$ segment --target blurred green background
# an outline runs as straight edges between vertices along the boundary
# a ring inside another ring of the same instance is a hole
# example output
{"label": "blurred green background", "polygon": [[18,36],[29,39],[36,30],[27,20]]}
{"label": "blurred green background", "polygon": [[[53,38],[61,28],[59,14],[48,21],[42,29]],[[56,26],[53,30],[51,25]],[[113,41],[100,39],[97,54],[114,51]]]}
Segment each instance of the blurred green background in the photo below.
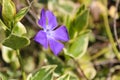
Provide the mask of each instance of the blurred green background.
{"label": "blurred green background", "polygon": [[[21,23],[25,26],[27,30],[27,34],[25,36],[29,37],[31,44],[26,47],[22,48],[20,51],[22,58],[24,62],[24,68],[25,72],[29,75],[32,73],[34,73],[38,70],[43,66],[48,65],[57,65],[54,75],[54,80],[57,80],[57,77],[60,80],[87,80],[85,79],[92,80],[120,80],[120,61],[118,57],[120,54],[119,52],[117,56],[114,50],[109,37],[109,31],[107,31],[106,25],[111,30],[111,34],[113,37],[115,44],[115,46],[120,53],[120,50],[117,44],[117,41],[120,42],[119,37],[120,39],[120,2],[118,7],[116,9],[117,0],[12,0],[16,6],[16,10],[17,12],[22,8],[30,5],[30,9],[23,19],[22,18]],[[35,42],[33,39],[36,33],[40,30],[39,26],[37,22],[40,17],[40,12],[42,8],[48,9],[48,10],[52,11],[57,18],[58,21],[60,25],[64,24],[67,28],[69,33],[70,38],[70,42],[64,43],[65,47],[61,53],[57,56],[53,55],[53,54],[50,50],[50,49],[45,50],[42,46]],[[4,47],[4,50],[2,45],[0,42],[0,73],[0,77],[4,75],[4,76],[8,78],[8,80],[22,80],[21,78],[20,65],[16,56],[16,52],[15,51],[10,49],[8,52]],[[0,41],[1,42],[5,39],[5,35],[4,31],[1,26],[0,29]],[[118,40],[115,39],[114,30],[114,25],[117,25],[116,26],[117,32]],[[81,75],[79,75],[79,71],[78,67],[80,66],[81,70]],[[69,74],[70,72],[69,79],[66,78],[69,71]],[[66,79],[63,79],[58,77],[62,76],[61,75]],[[116,24],[114,22],[115,19],[116,23]],[[83,72],[84,74],[83,76],[82,74]]]}

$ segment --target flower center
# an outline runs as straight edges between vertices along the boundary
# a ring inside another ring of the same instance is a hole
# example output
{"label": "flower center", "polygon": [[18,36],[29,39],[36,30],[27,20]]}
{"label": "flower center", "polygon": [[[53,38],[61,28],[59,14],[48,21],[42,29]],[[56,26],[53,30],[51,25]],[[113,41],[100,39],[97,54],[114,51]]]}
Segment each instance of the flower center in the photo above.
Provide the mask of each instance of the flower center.
{"label": "flower center", "polygon": [[52,35],[52,31],[49,29],[45,29],[44,31],[46,32],[47,36],[51,36]]}
{"label": "flower center", "polygon": [[46,29],[44,29],[44,31],[47,35],[47,37],[52,37],[53,33],[51,32],[53,32],[50,28],[48,24],[46,27]]}
{"label": "flower center", "polygon": [[48,29],[46,29],[47,36],[48,34],[50,36],[51,35],[51,31]]}

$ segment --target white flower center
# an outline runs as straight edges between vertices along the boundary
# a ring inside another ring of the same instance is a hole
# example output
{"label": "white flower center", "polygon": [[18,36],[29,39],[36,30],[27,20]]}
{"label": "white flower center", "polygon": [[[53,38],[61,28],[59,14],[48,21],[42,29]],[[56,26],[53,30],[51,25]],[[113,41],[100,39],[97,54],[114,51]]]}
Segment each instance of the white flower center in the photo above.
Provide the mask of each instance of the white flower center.
{"label": "white flower center", "polygon": [[43,31],[46,32],[46,33],[48,37],[52,36],[52,31],[49,27],[48,25],[47,25],[45,30]]}

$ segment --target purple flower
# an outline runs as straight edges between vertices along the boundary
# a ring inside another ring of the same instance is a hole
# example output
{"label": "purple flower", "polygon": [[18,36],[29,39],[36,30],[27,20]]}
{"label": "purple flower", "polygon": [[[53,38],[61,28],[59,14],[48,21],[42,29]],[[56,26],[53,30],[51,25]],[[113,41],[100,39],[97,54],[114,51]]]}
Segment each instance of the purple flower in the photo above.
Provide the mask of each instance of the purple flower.
{"label": "purple flower", "polygon": [[65,42],[69,40],[69,38],[67,30],[65,26],[63,25],[59,27],[57,27],[58,25],[56,18],[52,12],[50,11],[45,11],[43,8],[41,11],[41,17],[38,21],[38,23],[43,29],[44,30],[40,30],[35,37],[34,40],[44,46],[44,48],[48,48],[49,45],[51,49],[55,55],[59,55],[57,54],[62,50],[64,46],[60,41]]}

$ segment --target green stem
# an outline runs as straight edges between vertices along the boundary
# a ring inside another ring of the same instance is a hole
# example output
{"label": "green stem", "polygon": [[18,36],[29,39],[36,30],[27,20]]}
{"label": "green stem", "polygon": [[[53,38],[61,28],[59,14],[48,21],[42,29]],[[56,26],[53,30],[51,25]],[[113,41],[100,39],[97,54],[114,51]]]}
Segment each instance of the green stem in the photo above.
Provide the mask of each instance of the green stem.
{"label": "green stem", "polygon": [[[96,53],[96,54],[91,56],[91,60],[95,59],[104,54],[105,53],[106,53],[110,50],[109,47],[106,47],[104,48]],[[118,42],[120,42],[120,39],[118,39]],[[117,42],[114,44],[117,45]],[[111,46],[110,47],[111,49]]]}
{"label": "green stem", "polygon": [[95,54],[96,55],[91,56],[91,60],[95,59],[100,56],[104,54],[105,52],[106,54],[109,49],[108,47],[106,48],[104,48]]}
{"label": "green stem", "polygon": [[21,65],[22,77],[23,79],[21,80],[26,80],[26,74],[23,67],[23,61],[20,54],[19,50],[16,50],[18,59],[19,59],[20,67]]}
{"label": "green stem", "polygon": [[74,62],[76,65],[75,64],[76,68],[77,72],[78,72],[78,76],[84,78],[84,80],[89,80],[85,74],[84,73],[84,72],[81,67],[78,61],[71,57],[71,58]]}
{"label": "green stem", "polygon": [[114,42],[114,41],[111,30],[110,29],[109,23],[108,22],[108,18],[107,14],[103,14],[104,22],[106,30],[109,40],[112,45],[113,50],[118,59],[120,60],[120,54]]}

